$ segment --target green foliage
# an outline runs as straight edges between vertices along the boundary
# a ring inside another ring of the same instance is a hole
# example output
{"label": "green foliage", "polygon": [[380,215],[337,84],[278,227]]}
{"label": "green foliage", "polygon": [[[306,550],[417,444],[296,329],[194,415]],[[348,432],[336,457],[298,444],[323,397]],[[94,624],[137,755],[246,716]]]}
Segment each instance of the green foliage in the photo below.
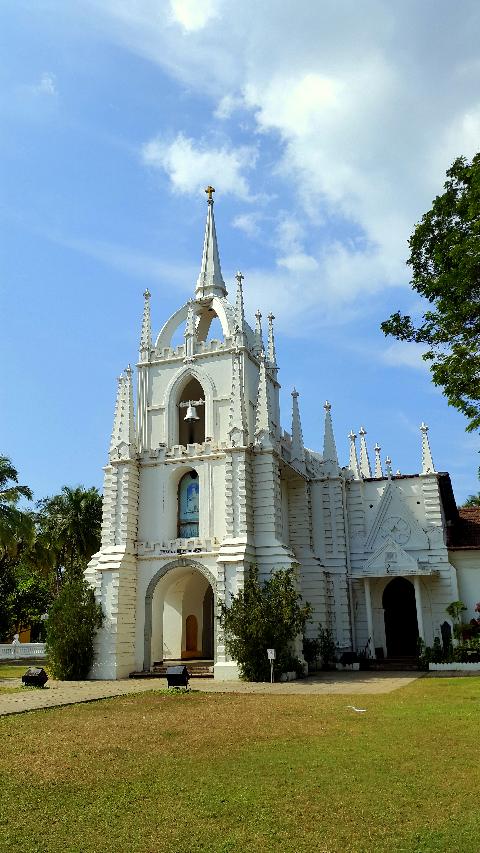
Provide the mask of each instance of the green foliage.
{"label": "green foliage", "polygon": [[465,507],[475,507],[480,506],[480,493],[479,493],[475,495],[470,495],[466,500],[463,505]]}
{"label": "green foliage", "polygon": [[320,655],[322,659],[322,669],[329,669],[336,659],[336,649],[333,634],[330,629],[324,628],[320,625],[319,631]]}
{"label": "green foliage", "polygon": [[476,636],[458,643],[456,647],[454,648],[452,657],[454,661],[463,662],[472,662],[476,663],[480,662],[480,636]]}
{"label": "green foliage", "polygon": [[435,637],[434,642],[432,647],[427,646],[419,637],[417,649],[417,662],[420,669],[425,670],[429,670],[429,663],[445,663],[449,662],[453,659],[451,646],[446,652],[443,647],[440,638]]}
{"label": "green foliage", "polygon": [[297,669],[301,666],[299,661],[292,656],[291,647],[293,640],[303,632],[311,611],[309,604],[301,604],[301,597],[297,590],[293,569],[274,571],[264,583],[259,582],[257,567],[252,566],[245,580],[244,589],[232,598],[230,606],[220,603],[220,623],[224,631],[227,651],[238,663],[242,678],[249,681],[265,681],[270,679],[270,666],[267,656],[267,648],[275,648],[277,656],[274,667],[276,673]]}
{"label": "green foliage", "polygon": [[408,314],[404,316],[398,311],[380,325],[384,333],[405,341],[413,341],[427,345],[428,349],[423,357],[429,364],[434,383],[442,388],[449,403],[469,419],[467,430],[472,431],[480,427],[480,276],[480,154],[476,154],[470,163],[463,157],[457,158],[448,171],[443,194],[436,197],[430,210],[421,219],[409,241],[410,256],[407,262],[412,270],[412,288],[428,300],[432,307],[424,313],[422,320],[417,325]]}
{"label": "green foliage", "polygon": [[59,494],[39,501],[37,518],[38,538],[55,567],[58,587],[65,576],[71,578],[81,576],[85,565],[95,552],[99,550],[101,540],[102,498],[96,487],[86,488],[80,486],[74,487],[64,486]]}
{"label": "green foliage", "polygon": [[83,576],[85,564],[99,548],[102,510],[102,499],[96,488],[63,487],[60,494],[37,502],[37,512],[20,510],[17,505],[21,499],[32,499],[31,490],[26,486],[18,485],[18,473],[6,456],[0,456],[0,640],[9,640],[15,632],[28,625],[35,631],[39,629],[42,616],[65,580]]}
{"label": "green foliage", "polygon": [[452,602],[448,605],[446,609],[446,613],[451,617],[454,622],[458,622],[461,616],[462,612],[466,611],[467,609],[465,605],[462,601],[458,600]]}
{"label": "green foliage", "polygon": [[18,504],[22,498],[31,500],[32,496],[31,490],[26,486],[18,485],[18,474],[8,457],[1,455],[0,460],[0,572],[4,561],[12,558],[17,554],[21,543],[29,544],[33,541],[34,529],[32,519],[30,514],[19,509]]}
{"label": "green foliage", "polygon": [[67,580],[50,609],[46,623],[47,638],[46,643],[47,658],[50,670],[54,678],[62,680],[81,680],[86,678],[93,662],[94,652],[93,643],[96,630],[101,627],[103,619],[101,606],[95,602],[93,590],[82,577]]}
{"label": "green foliage", "polygon": [[303,637],[303,653],[304,657],[308,664],[312,664],[316,662],[320,656],[320,642],[319,638],[313,638]]}

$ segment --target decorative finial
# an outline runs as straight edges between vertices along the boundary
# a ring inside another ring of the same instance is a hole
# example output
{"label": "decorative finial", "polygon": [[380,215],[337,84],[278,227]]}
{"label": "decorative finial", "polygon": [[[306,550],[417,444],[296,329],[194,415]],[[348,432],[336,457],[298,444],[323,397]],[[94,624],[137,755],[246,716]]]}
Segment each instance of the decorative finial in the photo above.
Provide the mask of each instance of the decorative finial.
{"label": "decorative finial", "polygon": [[377,442],[374,447],[375,457],[375,478],[382,478],[383,474],[381,460],[381,447]]}
{"label": "decorative finial", "polygon": [[215,192],[215,188],[210,185],[205,188],[205,193],[207,194],[208,198],[208,203],[213,202],[213,193]]}
{"label": "decorative finial", "polygon": [[126,369],[125,368],[125,373],[128,378],[131,378],[132,373],[132,369],[130,364],[129,363]]}
{"label": "decorative finial", "polygon": [[332,409],[331,404],[329,401],[325,401],[324,405],[323,407],[326,412],[328,412]]}
{"label": "decorative finial", "polygon": [[365,429],[362,425],[359,431],[359,435],[361,436],[365,436],[367,434]]}
{"label": "decorative finial", "polygon": [[267,354],[267,361],[269,362],[270,368],[274,370],[276,375],[277,366],[274,334],[273,323],[275,317],[271,311],[267,316],[268,318],[268,331]]}
{"label": "decorative finial", "polygon": [[255,311],[255,316],[258,322],[260,322],[261,318],[262,318],[262,314],[260,310],[261,309],[257,309],[256,313]]}
{"label": "decorative finial", "polygon": [[435,469],[429,442],[428,435],[429,426],[422,421],[420,428],[422,435],[422,474],[430,474],[435,473]]}
{"label": "decorative finial", "polygon": [[355,479],[360,479],[360,469],[357,455],[356,442],[357,434],[352,430],[351,430],[348,437],[350,442],[349,467],[353,473]]}
{"label": "decorative finial", "polygon": [[299,394],[295,387],[294,387],[291,393],[291,396],[294,398],[298,398]]}
{"label": "decorative finial", "polygon": [[385,460],[385,464],[388,478],[391,479],[392,475],[392,469],[391,464],[392,466],[392,461],[390,457],[388,455]]}
{"label": "decorative finial", "polygon": [[237,271],[237,272],[235,275],[235,277],[238,283],[241,285],[241,282],[244,280],[244,276],[241,271]]}
{"label": "decorative finial", "polygon": [[151,296],[151,294],[147,287],[147,289],[143,292],[145,293],[143,294],[145,299],[149,299]]}

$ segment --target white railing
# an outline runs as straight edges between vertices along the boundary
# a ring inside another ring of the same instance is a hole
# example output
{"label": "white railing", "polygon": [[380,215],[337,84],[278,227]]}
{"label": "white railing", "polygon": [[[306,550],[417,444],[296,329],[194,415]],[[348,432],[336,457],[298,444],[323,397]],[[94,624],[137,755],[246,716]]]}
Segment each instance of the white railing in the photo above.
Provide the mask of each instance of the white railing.
{"label": "white railing", "polygon": [[22,643],[16,642],[8,644],[0,644],[0,659],[17,659],[38,657],[42,658],[45,657],[45,643]]}

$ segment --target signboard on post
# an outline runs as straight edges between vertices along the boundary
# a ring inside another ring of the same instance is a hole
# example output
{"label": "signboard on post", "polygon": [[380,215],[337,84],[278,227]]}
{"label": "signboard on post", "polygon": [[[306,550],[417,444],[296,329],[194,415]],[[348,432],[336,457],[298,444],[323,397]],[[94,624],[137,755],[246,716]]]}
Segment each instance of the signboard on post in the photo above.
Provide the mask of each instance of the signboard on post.
{"label": "signboard on post", "polygon": [[272,684],[274,680],[273,675],[273,669],[274,661],[276,658],[276,650],[274,649],[269,648],[268,650],[267,648],[267,656],[270,662],[271,676],[271,682]]}

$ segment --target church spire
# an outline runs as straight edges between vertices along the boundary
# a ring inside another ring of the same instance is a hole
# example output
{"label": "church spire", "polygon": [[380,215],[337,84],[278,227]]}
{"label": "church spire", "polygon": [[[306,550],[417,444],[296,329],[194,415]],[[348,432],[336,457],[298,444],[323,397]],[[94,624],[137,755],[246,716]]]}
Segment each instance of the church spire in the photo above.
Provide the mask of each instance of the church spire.
{"label": "church spire", "polygon": [[208,206],[201,268],[196,287],[196,298],[219,296],[217,297],[225,297],[227,293],[221,270],[213,210],[214,203],[213,199],[214,187],[208,186],[205,191],[208,196]]}
{"label": "church spire", "polygon": [[381,458],[381,448],[377,442],[374,447],[375,457],[375,478],[383,478],[383,474]]}
{"label": "church spire", "polygon": [[420,428],[422,435],[422,474],[428,474],[435,473],[434,465],[431,451],[428,436],[429,427],[422,421]]}
{"label": "church spire", "polygon": [[358,458],[357,454],[356,441],[357,436],[352,429],[349,435],[350,445],[349,464],[349,468],[353,473],[355,479],[360,479],[360,474]]}
{"label": "church spire", "polygon": [[132,369],[129,365],[123,374],[119,377],[114,419],[110,448],[110,458],[123,458],[128,459],[133,457],[136,448],[133,398]]}
{"label": "church spire", "polygon": [[258,353],[264,351],[263,335],[261,322],[262,316],[260,309],[257,309],[255,316],[256,320],[255,335],[255,345]]}
{"label": "church spire", "polygon": [[237,271],[235,278],[237,282],[236,300],[235,311],[235,321],[241,333],[244,333],[245,325],[245,319],[243,295],[243,284],[242,284],[244,277],[241,271]]}
{"label": "church spire", "polygon": [[246,446],[248,439],[248,433],[244,401],[242,367],[241,355],[234,356],[232,364],[232,388],[230,402],[229,435],[232,446]]}
{"label": "church spire", "polygon": [[360,472],[363,477],[372,478],[370,462],[368,454],[368,450],[365,437],[367,433],[364,427],[362,426],[359,431],[360,441]]}
{"label": "church spire", "polygon": [[294,462],[300,463],[301,467],[305,465],[305,452],[298,401],[299,394],[295,388],[292,390],[292,444],[291,461]]}
{"label": "church spire", "polygon": [[270,420],[269,403],[265,362],[265,355],[262,349],[259,358],[260,362],[258,390],[256,408],[255,431],[255,436],[257,443],[261,444],[266,443],[272,443]]}
{"label": "church spire", "polygon": [[275,317],[271,311],[268,315],[268,332],[267,355],[267,359],[269,366],[275,370],[277,369],[276,355],[274,335],[273,325],[273,321]]}
{"label": "church spire", "polygon": [[331,405],[327,400],[324,405],[325,415],[324,437],[323,450],[323,459],[324,463],[333,463],[334,469],[338,468],[338,459],[334,436],[331,414]]}
{"label": "church spire", "polygon": [[144,293],[144,304],[140,343],[140,360],[143,361],[148,360],[152,344],[151,327],[150,300],[151,294],[147,288]]}

